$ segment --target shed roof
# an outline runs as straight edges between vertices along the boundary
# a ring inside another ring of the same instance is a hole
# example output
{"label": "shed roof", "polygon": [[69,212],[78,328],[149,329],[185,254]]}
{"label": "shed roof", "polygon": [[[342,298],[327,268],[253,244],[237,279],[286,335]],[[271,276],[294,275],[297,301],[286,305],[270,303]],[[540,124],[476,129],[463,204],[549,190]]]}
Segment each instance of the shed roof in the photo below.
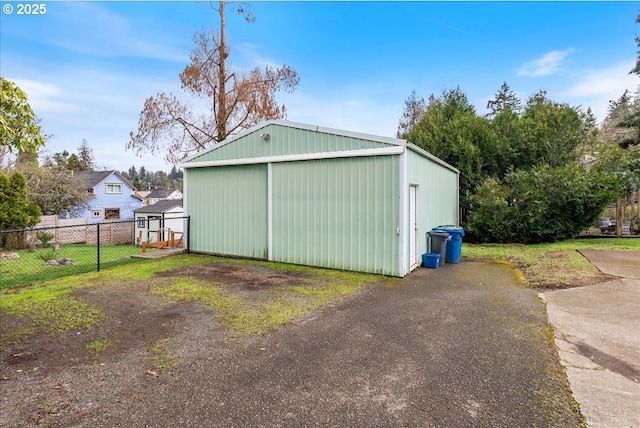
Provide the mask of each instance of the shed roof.
{"label": "shed roof", "polygon": [[[408,148],[452,171],[459,173],[457,169],[444,161],[403,139],[394,138],[279,120],[269,120],[233,136],[212,147],[187,158],[180,167],[187,168],[301,160],[378,155],[401,154]],[[284,128],[290,129],[295,136],[282,134]],[[274,139],[269,133],[277,132],[280,138]],[[325,136],[334,136],[334,139],[326,139]]]}
{"label": "shed roof", "polygon": [[174,200],[161,200],[154,204],[138,208],[132,211],[135,213],[164,213],[174,208],[183,206],[183,199],[176,199]]}
{"label": "shed roof", "polygon": [[146,198],[152,199],[155,198],[161,199],[167,197],[177,190],[178,189],[164,188],[156,188],[146,195]]}

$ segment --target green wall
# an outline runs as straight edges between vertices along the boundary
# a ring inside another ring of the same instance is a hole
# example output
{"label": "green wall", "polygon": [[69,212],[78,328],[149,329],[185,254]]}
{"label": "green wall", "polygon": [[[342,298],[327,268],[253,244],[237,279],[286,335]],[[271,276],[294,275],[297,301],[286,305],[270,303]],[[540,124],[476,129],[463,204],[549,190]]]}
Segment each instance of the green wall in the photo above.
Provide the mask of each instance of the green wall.
{"label": "green wall", "polygon": [[349,270],[395,275],[399,273],[399,238],[397,231],[399,220],[399,156],[386,156],[334,159],[278,163],[273,165],[273,260],[301,264]]}
{"label": "green wall", "polygon": [[458,217],[458,200],[457,173],[417,153],[413,150],[407,149],[407,170],[408,184],[418,184],[418,225],[419,229],[417,242],[419,255],[427,251],[426,239],[427,233],[434,227],[442,225],[457,225]]}
{"label": "green wall", "polygon": [[[189,163],[209,161],[291,155],[297,154],[353,150],[387,147],[393,147],[393,145],[350,136],[329,134],[275,124],[270,124],[258,130],[191,159]],[[269,143],[262,138],[260,134],[270,134]]]}
{"label": "green wall", "polygon": [[230,166],[211,168],[193,168],[185,170],[187,187],[185,188],[187,213],[191,216],[190,250],[198,252],[216,253],[258,258],[267,258],[267,167],[264,163],[256,165]]}

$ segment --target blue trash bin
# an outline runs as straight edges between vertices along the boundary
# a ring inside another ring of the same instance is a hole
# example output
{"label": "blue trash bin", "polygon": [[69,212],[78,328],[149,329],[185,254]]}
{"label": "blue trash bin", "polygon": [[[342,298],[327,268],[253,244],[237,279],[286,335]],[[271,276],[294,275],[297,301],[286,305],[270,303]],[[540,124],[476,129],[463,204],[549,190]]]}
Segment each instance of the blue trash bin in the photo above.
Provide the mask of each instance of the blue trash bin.
{"label": "blue trash bin", "polygon": [[441,226],[431,229],[435,231],[445,232],[449,233],[451,237],[447,242],[446,247],[446,254],[445,261],[448,263],[460,263],[462,240],[462,236],[464,236],[464,229],[460,227],[450,226]]}

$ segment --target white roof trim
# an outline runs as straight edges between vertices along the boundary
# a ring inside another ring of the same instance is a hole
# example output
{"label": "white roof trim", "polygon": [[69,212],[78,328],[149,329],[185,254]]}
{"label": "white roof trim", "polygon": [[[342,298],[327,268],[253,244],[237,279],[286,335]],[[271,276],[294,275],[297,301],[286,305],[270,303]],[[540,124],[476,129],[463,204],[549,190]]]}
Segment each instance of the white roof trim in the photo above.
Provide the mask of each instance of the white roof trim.
{"label": "white roof trim", "polygon": [[456,168],[441,159],[412,143],[407,143],[407,147],[412,150],[421,155],[458,174],[461,172]]}
{"label": "white roof trim", "polygon": [[194,159],[219,148],[236,140],[242,137],[257,131],[272,124],[287,127],[300,129],[333,135],[337,135],[398,146],[406,146],[407,142],[406,140],[369,134],[348,131],[300,123],[292,122],[284,120],[269,120],[229,137],[212,147],[204,150],[186,158],[181,166],[184,167],[184,163],[190,162]]}
{"label": "white roof trim", "polygon": [[180,166],[183,168],[190,168],[209,167],[239,165],[272,163],[301,161],[338,158],[357,157],[382,156],[387,155],[398,155],[404,153],[406,147],[402,146],[388,147],[381,148],[352,150],[325,152],[308,153],[250,158],[231,159],[185,163]]}

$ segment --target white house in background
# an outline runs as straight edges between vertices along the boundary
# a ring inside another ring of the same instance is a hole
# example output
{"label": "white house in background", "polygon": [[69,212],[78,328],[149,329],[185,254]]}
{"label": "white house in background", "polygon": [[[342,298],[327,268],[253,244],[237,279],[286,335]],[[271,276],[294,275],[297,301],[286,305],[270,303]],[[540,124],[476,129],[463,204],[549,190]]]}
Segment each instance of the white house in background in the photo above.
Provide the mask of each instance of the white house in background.
{"label": "white house in background", "polygon": [[135,226],[135,235],[137,244],[141,244],[142,242],[153,243],[158,241],[158,236],[160,241],[164,241],[170,239],[170,232],[174,232],[174,239],[178,240],[182,238],[184,233],[186,220],[184,217],[183,203],[182,199],[169,199],[165,200],[161,200],[152,205],[148,205],[138,208],[133,211],[136,219]]}
{"label": "white house in background", "polygon": [[[162,200],[180,200],[184,197],[181,191],[177,189],[160,188],[156,188],[149,192],[144,197],[147,205],[152,205]],[[138,192],[139,194],[142,192]]]}

